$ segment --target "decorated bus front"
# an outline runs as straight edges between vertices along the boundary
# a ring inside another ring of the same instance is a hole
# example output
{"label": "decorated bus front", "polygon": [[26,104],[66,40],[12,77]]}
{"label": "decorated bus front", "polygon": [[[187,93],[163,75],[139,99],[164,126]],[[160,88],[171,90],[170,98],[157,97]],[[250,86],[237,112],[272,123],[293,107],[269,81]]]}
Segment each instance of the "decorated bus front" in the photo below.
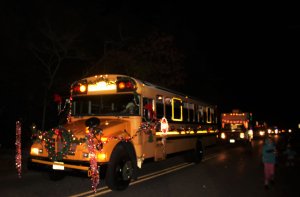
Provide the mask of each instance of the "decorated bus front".
{"label": "decorated bus front", "polygon": [[[137,165],[136,155],[141,152],[134,147],[133,142],[138,141],[141,122],[140,97],[138,89],[138,84],[131,78],[119,75],[101,76],[87,78],[73,83],[71,87],[71,96],[69,100],[69,104],[70,108],[66,123],[48,131],[35,131],[34,136],[35,140],[31,148],[31,163],[50,167],[56,172],[59,170],[74,169],[87,171],[90,177],[99,169],[98,166],[111,162],[109,166],[105,171],[109,174],[107,182],[108,186],[112,189],[121,190],[128,186],[130,179],[134,177],[134,170]],[[128,177],[119,182],[115,178],[116,168],[120,168],[120,164],[124,167],[123,174],[118,176]],[[51,173],[51,178],[58,179]],[[97,169],[93,170],[92,165]]]}

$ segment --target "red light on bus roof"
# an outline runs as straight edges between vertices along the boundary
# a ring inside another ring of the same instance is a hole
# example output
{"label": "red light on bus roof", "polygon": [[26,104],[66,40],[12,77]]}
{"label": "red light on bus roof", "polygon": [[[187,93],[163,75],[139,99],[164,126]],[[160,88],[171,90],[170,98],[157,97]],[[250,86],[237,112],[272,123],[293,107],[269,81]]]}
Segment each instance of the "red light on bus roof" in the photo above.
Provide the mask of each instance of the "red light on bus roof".
{"label": "red light on bus roof", "polygon": [[82,91],[82,93],[86,91],[87,89],[85,85],[80,85],[80,89],[79,87],[80,91],[81,93]]}
{"label": "red light on bus roof", "polygon": [[125,87],[129,89],[133,89],[134,87],[134,86],[130,81],[125,83]]}
{"label": "red light on bus roof", "polygon": [[125,83],[123,82],[119,82],[118,87],[120,89],[124,89],[125,87]]}
{"label": "red light on bus roof", "polygon": [[86,94],[87,92],[87,84],[83,83],[77,83],[73,85],[72,88],[72,94],[76,95],[81,94]]}
{"label": "red light on bus roof", "polygon": [[129,79],[123,79],[118,81],[117,82],[117,91],[119,92],[132,91],[136,90],[136,86],[134,82],[135,81],[133,81]]}

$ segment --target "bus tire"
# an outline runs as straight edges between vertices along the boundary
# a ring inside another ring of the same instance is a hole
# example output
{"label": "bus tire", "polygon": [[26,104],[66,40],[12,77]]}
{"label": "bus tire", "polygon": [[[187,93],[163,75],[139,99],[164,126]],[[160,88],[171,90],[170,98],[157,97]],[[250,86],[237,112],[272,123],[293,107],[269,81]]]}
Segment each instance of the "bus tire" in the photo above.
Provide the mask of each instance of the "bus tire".
{"label": "bus tire", "polygon": [[197,140],[194,151],[193,150],[194,157],[194,161],[195,163],[199,163],[201,162],[203,158],[204,150],[202,144],[203,143],[199,140]]}
{"label": "bus tire", "polygon": [[124,190],[128,187],[133,175],[133,163],[128,152],[125,147],[120,144],[118,144],[113,151],[109,162],[107,168],[105,180],[106,180],[106,185],[112,190],[120,191]]}

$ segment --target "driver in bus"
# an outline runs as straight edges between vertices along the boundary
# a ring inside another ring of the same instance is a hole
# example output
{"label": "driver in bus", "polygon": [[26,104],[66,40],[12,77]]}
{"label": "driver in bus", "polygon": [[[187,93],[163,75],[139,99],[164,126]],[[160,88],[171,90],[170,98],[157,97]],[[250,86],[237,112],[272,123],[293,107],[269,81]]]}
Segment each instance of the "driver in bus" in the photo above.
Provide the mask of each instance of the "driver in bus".
{"label": "driver in bus", "polygon": [[129,113],[130,115],[135,114],[137,113],[139,104],[137,102],[135,98],[135,97],[130,101],[129,101],[125,108],[126,109],[122,112]]}

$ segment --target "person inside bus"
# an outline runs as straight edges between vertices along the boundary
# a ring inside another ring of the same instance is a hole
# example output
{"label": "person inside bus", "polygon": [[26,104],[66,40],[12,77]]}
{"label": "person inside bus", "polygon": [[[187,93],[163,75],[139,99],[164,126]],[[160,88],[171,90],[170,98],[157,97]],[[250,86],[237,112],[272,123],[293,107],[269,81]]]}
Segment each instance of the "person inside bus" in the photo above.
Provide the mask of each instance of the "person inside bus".
{"label": "person inside bus", "polygon": [[131,115],[136,114],[138,113],[139,105],[136,98],[135,99],[135,95],[132,100],[130,100],[123,111],[125,113],[129,113]]}

